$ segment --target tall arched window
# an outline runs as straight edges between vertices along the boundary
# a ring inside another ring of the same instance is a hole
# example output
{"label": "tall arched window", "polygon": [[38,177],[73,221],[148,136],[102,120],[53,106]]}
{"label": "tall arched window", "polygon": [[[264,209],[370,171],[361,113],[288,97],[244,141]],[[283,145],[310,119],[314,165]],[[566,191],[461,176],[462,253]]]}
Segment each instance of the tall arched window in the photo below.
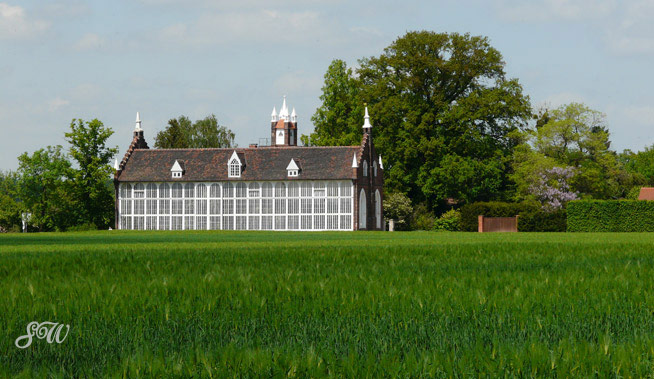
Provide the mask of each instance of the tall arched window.
{"label": "tall arched window", "polygon": [[364,160],[362,165],[363,175],[364,177],[368,176],[368,164],[366,160]]}
{"label": "tall arched window", "polygon": [[263,215],[261,218],[261,230],[272,230],[273,228],[273,189],[271,182],[264,182],[262,186],[261,212]]}
{"label": "tall arched window", "polygon": [[377,163],[375,160],[373,163],[373,176],[376,177],[377,175]]}
{"label": "tall arched window", "polygon": [[223,185],[223,194],[222,211],[223,219],[222,217],[223,226],[223,230],[234,230],[234,216],[233,218],[234,210],[234,185],[229,182]]}
{"label": "tall arched window", "polygon": [[248,203],[248,229],[253,230],[260,230],[260,209],[261,199],[260,197],[261,193],[261,189],[259,183],[255,182],[251,182],[248,187]]}
{"label": "tall arched window", "polygon": [[196,220],[195,225],[197,230],[207,230],[207,216],[208,211],[207,202],[207,186],[201,183],[196,186],[196,207],[195,205]]}
{"label": "tall arched window", "polygon": [[145,229],[150,230],[155,230],[157,226],[157,216],[158,212],[157,207],[158,203],[157,198],[157,185],[153,183],[148,183],[146,186],[146,216],[146,222]]}
{"label": "tall arched window", "polygon": [[170,230],[170,215],[171,211],[170,204],[170,195],[171,197],[170,185],[166,183],[159,184],[159,219],[158,230]]}
{"label": "tall arched window", "polygon": [[131,184],[127,183],[122,183],[120,187],[120,210],[119,229],[132,229],[132,216],[128,216],[132,214],[132,188]]}
{"label": "tall arched window", "polygon": [[132,197],[131,192],[132,194],[132,188],[131,184],[127,183],[122,183],[121,186],[120,197],[123,198],[130,198]]}
{"label": "tall arched window", "polygon": [[183,187],[181,183],[174,183],[172,186],[171,196],[172,194],[171,207],[171,212],[172,214],[170,228],[173,230],[182,230],[182,224],[183,204]]}
{"label": "tall arched window", "polygon": [[366,229],[367,227],[366,219],[367,217],[367,209],[366,196],[364,190],[362,189],[360,193],[359,202],[359,229]]}
{"label": "tall arched window", "polygon": [[288,197],[289,197],[287,205],[288,213],[289,214],[287,224],[287,228],[293,230],[299,229],[299,221],[300,201],[299,197],[300,193],[300,188],[297,182],[291,182],[288,186]]}
{"label": "tall arched window", "polygon": [[221,197],[221,188],[219,183],[214,183],[210,185],[209,194],[210,198],[209,203],[209,230],[216,230],[220,229],[221,223],[221,216],[220,218],[221,210],[221,200],[218,199]]}
{"label": "tall arched window", "polygon": [[375,213],[376,227],[377,229],[381,229],[382,224],[381,215],[381,206],[382,206],[381,202],[381,198],[379,190],[376,190],[375,195]]}

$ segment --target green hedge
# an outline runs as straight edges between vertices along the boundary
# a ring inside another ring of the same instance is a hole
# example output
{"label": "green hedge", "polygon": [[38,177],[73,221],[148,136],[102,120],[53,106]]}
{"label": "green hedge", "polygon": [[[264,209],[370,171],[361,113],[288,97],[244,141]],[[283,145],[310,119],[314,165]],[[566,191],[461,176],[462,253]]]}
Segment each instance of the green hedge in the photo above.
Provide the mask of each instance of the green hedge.
{"label": "green hedge", "polygon": [[478,216],[483,215],[487,217],[512,217],[516,215],[520,215],[518,223],[518,230],[522,232],[565,232],[567,219],[565,210],[561,210],[554,212],[546,212],[542,211],[538,203],[527,202],[521,203],[493,202],[478,202],[463,206],[461,209],[461,230],[465,231],[476,232],[478,229]]}
{"label": "green hedge", "polygon": [[654,201],[624,200],[581,200],[568,203],[567,230],[570,232],[649,232],[654,231]]}
{"label": "green hedge", "polygon": [[531,211],[526,211],[520,214],[518,225],[518,230],[522,232],[565,232],[567,227],[567,219],[566,210],[562,209],[552,212],[545,212],[539,209]]}

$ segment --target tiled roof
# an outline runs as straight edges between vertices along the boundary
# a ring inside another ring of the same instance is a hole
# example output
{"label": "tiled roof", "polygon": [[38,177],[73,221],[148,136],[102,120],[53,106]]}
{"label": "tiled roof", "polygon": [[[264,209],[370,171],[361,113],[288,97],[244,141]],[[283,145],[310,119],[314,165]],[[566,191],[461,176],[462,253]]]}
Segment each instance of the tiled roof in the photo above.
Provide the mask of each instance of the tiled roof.
{"label": "tiled roof", "polygon": [[[361,146],[343,146],[339,147],[274,147],[211,149],[135,149],[117,177],[118,181],[200,181],[253,180],[288,180],[286,167],[293,158],[301,168],[299,176],[290,179],[299,180],[305,179],[312,180],[349,179],[356,178],[355,170],[351,168],[353,154],[359,153]],[[228,178],[227,164],[235,149],[244,166],[240,178]],[[172,179],[170,170],[176,159],[183,163],[186,171],[181,179]]]}
{"label": "tiled roof", "polygon": [[638,199],[641,200],[654,200],[654,188],[650,187],[642,187],[640,191]]}

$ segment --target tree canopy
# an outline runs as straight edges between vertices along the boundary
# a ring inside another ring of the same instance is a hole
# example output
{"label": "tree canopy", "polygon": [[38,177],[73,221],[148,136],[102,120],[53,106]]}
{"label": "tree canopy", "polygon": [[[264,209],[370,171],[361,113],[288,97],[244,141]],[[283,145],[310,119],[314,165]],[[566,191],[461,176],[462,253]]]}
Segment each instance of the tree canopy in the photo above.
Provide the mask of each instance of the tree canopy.
{"label": "tree canopy", "polygon": [[516,195],[520,198],[529,198],[533,193],[532,188],[542,175],[555,168],[572,168],[575,174],[568,178],[571,189],[582,197],[604,199],[624,197],[634,183],[635,178],[625,170],[616,153],[610,149],[610,141],[605,115],[582,104],[572,103],[554,109],[544,111],[540,116],[535,128],[529,130],[523,136],[524,142],[516,147],[513,160],[514,171],[512,178],[516,184]]}
{"label": "tree canopy", "polygon": [[64,229],[68,226],[75,223],[77,213],[74,209],[72,191],[72,184],[71,180],[73,175],[71,165],[62,149],[62,146],[58,145],[40,149],[31,154],[25,153],[18,157],[19,163],[17,185],[16,184],[17,197],[20,202],[19,209],[31,213],[31,224],[35,225],[39,231],[46,231],[58,229]]}
{"label": "tree canopy", "polygon": [[361,127],[364,113],[364,107],[359,98],[359,84],[353,74],[352,69],[347,67],[346,63],[341,60],[333,60],[324,77],[325,81],[320,98],[322,103],[311,119],[315,128],[313,133],[308,136],[302,134],[301,139],[304,145],[325,146],[346,146],[360,144],[363,132]]}
{"label": "tree canopy", "polygon": [[224,126],[219,125],[216,116],[212,114],[203,119],[193,122],[187,117],[183,115],[177,118],[170,119],[167,127],[156,135],[154,146],[158,148],[224,148],[233,147],[234,143],[235,134],[230,130]]}
{"label": "tree canopy", "polygon": [[66,139],[70,146],[70,155],[79,167],[73,171],[74,186],[76,195],[81,207],[83,223],[92,224],[103,229],[112,225],[114,217],[113,212],[114,195],[113,188],[108,180],[113,172],[110,162],[118,151],[117,147],[110,148],[106,146],[107,140],[114,133],[111,129],[104,126],[102,122],[96,119],[86,122],[81,119],[73,119],[70,125],[70,132],[65,134]]}
{"label": "tree canopy", "polygon": [[[369,104],[377,150],[385,157],[385,180],[388,190],[405,192],[416,202],[428,201],[432,206],[451,197],[465,201],[486,200],[501,197],[508,184],[507,173],[513,146],[519,141],[512,137],[514,132],[525,126],[531,114],[529,101],[517,80],[506,78],[501,54],[483,37],[422,31],[408,33],[394,41],[381,55],[360,60],[360,66],[353,76],[341,61],[334,61],[325,77],[322,99],[323,103],[314,116],[316,131],[307,139],[313,144],[353,143],[361,133],[362,113],[361,109],[364,102]],[[340,124],[329,126],[330,121],[339,116],[342,120]]]}

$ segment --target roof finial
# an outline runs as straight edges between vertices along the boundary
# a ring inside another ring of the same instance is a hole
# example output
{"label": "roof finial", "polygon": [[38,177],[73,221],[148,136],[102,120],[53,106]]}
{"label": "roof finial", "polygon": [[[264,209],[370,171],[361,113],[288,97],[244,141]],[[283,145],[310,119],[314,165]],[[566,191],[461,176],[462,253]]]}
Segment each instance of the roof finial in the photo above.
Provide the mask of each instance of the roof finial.
{"label": "roof finial", "polygon": [[379,166],[382,170],[384,168],[383,166],[382,157],[380,153],[379,158]]}
{"label": "roof finial", "polygon": [[372,125],[370,124],[368,110],[367,106],[365,106],[364,124],[363,126],[364,130],[366,128],[372,128]]}
{"label": "roof finial", "polygon": [[294,107],[291,114],[291,122],[297,122],[297,115]]}
{"label": "roof finial", "polygon": [[119,169],[119,167],[117,159],[116,158],[114,164],[114,168],[117,172]]}
{"label": "roof finial", "polygon": [[140,115],[138,111],[136,115],[135,131],[141,131],[141,124]]}
{"label": "roof finial", "polygon": [[277,116],[276,107],[273,107],[273,109],[271,115],[271,122],[276,122],[278,120]]}

